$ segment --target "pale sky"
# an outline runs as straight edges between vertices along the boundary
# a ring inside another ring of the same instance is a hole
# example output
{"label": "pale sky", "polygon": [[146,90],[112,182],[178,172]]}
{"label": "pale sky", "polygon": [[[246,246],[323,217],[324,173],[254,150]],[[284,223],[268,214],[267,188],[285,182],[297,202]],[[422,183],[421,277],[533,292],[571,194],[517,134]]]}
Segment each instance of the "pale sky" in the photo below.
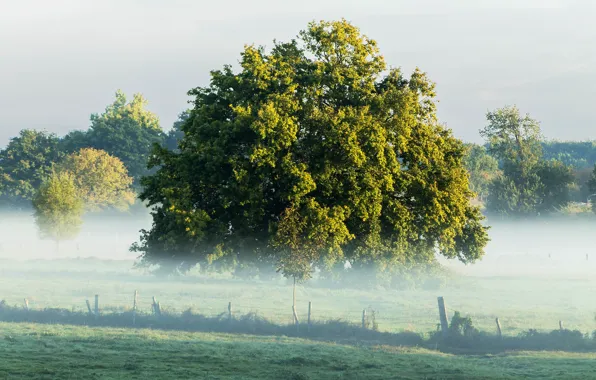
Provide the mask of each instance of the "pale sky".
{"label": "pale sky", "polygon": [[596,8],[590,0],[264,0],[230,0],[226,1],[174,0],[0,0],[0,147],[24,128],[43,129],[61,134],[88,127],[90,114],[102,111],[119,88],[130,94],[140,91],[150,100],[149,108],[160,116],[163,128],[168,129],[179,113],[187,107],[187,90],[208,84],[209,71],[237,61],[244,44],[262,44],[270,46],[272,40],[289,40],[310,21],[346,18],[360,28],[365,35],[377,40],[388,64],[409,72],[418,65],[437,83],[440,119],[459,137],[471,141],[479,141],[478,130],[484,126],[486,111],[513,104],[541,121],[545,137],[567,140],[578,139],[596,139],[596,115],[593,111],[596,94]]}

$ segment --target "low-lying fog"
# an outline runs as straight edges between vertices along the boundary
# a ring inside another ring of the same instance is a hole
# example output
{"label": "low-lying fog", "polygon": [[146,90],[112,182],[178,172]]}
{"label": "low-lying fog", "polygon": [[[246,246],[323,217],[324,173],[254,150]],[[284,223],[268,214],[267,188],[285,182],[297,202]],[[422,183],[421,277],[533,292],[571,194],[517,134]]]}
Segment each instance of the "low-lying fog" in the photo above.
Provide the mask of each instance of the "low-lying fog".
{"label": "low-lying fog", "polygon": [[[566,275],[595,273],[596,265],[596,221],[589,219],[546,219],[540,220],[509,222],[497,220],[489,220],[491,241],[482,260],[474,265],[464,265],[454,260],[439,259],[441,262],[458,272],[470,275],[514,275],[529,274]],[[124,214],[87,218],[77,240],[61,242],[59,252],[53,241],[39,239],[37,229],[30,213],[11,213],[0,216],[0,259],[27,260],[33,259],[84,258],[92,257],[100,259],[117,260],[135,260],[136,254],[128,251],[132,242],[138,239],[140,229],[150,227],[151,221],[149,215],[135,215]]]}

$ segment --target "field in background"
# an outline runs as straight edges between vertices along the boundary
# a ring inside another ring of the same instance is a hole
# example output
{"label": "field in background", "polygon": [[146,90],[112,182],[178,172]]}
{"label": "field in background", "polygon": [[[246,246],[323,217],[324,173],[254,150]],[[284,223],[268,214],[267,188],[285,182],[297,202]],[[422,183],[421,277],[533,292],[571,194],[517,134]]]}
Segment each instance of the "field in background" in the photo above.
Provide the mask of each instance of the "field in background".
{"label": "field in background", "polygon": [[297,380],[320,379],[504,379],[525,378],[548,379],[591,379],[594,374],[593,364],[596,357],[595,353],[523,352],[477,356],[450,355],[424,349],[374,346],[357,346],[315,342],[303,339],[221,334],[170,332],[146,330],[118,329],[0,323],[0,330],[4,335],[0,341],[0,350],[3,354],[0,363],[0,378],[21,379],[64,379],[73,378],[148,379],[280,379]]}

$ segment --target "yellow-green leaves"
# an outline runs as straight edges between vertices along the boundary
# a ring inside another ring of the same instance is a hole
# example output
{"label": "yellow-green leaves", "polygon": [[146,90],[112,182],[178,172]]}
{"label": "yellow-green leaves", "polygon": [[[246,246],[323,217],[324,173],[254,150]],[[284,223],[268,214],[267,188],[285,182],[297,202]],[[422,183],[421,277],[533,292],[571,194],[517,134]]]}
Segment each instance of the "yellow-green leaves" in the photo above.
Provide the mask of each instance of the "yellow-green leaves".
{"label": "yellow-green leaves", "polygon": [[104,151],[93,149],[83,149],[78,152],[70,155],[60,164],[58,170],[69,173],[74,180],[79,196],[83,201],[87,210],[96,211],[112,207],[122,211],[127,210],[135,201],[135,194],[132,190],[133,179],[128,176],[127,170],[124,165],[118,158],[111,156]]}
{"label": "yellow-green leaves", "polygon": [[50,176],[40,187],[33,201],[35,212],[34,216],[42,238],[51,239],[58,242],[75,238],[78,234],[82,224],[83,202],[79,195],[74,176],[66,172],[53,172]]}

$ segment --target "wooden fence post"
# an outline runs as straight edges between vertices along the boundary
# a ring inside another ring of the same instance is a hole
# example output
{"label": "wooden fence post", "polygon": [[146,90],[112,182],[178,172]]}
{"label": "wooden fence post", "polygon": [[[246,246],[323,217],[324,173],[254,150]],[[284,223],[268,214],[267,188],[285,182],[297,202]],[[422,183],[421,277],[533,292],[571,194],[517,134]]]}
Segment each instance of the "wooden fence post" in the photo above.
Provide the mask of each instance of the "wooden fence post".
{"label": "wooden fence post", "polygon": [[292,311],[294,320],[294,324],[297,326],[299,326],[299,321],[297,313],[296,306],[294,305],[292,305]]}
{"label": "wooden fence post", "polygon": [[499,338],[502,338],[502,333],[501,326],[498,316],[495,321],[496,321],[497,330],[497,334]]}
{"label": "wooden fence post", "polygon": [[96,294],[95,297],[95,318],[97,319],[99,316],[99,295]]}
{"label": "wooden fence post", "polygon": [[27,311],[29,311],[29,302],[27,298],[24,299],[25,309]]}
{"label": "wooden fence post", "polygon": [[133,308],[132,313],[132,317],[133,327],[136,323],[136,318],[137,304],[138,292],[136,289],[134,293]]}
{"label": "wooden fence post", "polygon": [[232,304],[231,300],[228,304],[228,319],[231,323],[232,319]]}
{"label": "wooden fence post", "polygon": [[160,315],[161,317],[161,310],[160,303],[157,301],[156,300],[155,296],[152,297],[153,303],[153,310],[155,315],[159,317]]}
{"label": "wooden fence post", "polygon": [[444,299],[443,297],[438,297],[438,304],[440,319],[442,333],[444,338],[447,338],[449,334],[448,328],[448,324]]}
{"label": "wooden fence post", "polygon": [[87,298],[86,303],[88,310],[89,315],[92,315],[93,313],[91,307],[91,305],[88,299]]}
{"label": "wooden fence post", "polygon": [[366,327],[366,309],[363,309],[362,313],[362,317],[361,324],[362,329],[365,329]]}
{"label": "wooden fence post", "polygon": [[310,333],[311,325],[311,317],[312,307],[312,303],[313,302],[309,301],[308,306],[308,319],[307,317],[308,330]]}

